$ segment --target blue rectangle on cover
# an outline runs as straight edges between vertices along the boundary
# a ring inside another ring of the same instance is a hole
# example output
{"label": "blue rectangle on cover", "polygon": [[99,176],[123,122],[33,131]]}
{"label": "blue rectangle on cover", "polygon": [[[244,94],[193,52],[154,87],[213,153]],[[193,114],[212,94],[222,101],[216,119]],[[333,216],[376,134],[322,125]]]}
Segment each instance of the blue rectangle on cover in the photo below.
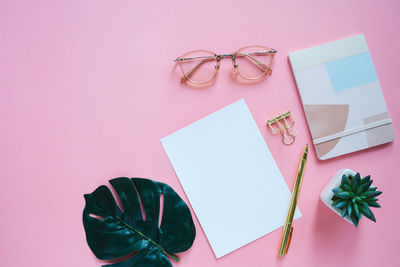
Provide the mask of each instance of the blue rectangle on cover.
{"label": "blue rectangle on cover", "polygon": [[371,83],[377,82],[378,80],[373,64],[371,57],[369,52],[363,53],[326,63],[325,66],[332,84],[335,91],[339,91]]}

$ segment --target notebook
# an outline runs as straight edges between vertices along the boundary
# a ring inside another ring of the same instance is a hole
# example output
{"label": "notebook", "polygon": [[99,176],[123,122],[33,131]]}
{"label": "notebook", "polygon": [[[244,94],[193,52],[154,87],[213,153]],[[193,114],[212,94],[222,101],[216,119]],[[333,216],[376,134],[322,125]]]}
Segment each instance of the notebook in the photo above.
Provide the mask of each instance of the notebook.
{"label": "notebook", "polygon": [[[209,115],[162,139],[161,142],[209,242],[217,259],[267,234],[284,225],[289,206],[291,194],[245,102],[242,99]],[[302,214],[297,210],[294,218],[299,218]]]}
{"label": "notebook", "polygon": [[324,160],[393,141],[395,137],[392,124],[367,45],[364,34],[352,37],[295,52],[289,54],[289,58],[308,123],[318,158]]}

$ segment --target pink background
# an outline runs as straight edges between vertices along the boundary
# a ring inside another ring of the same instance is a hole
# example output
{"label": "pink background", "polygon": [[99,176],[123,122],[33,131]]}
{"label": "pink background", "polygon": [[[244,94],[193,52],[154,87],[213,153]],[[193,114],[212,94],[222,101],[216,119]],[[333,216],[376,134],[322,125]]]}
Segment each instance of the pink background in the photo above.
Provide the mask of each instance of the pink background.
{"label": "pink background", "polygon": [[[186,202],[186,197],[159,141],[163,137],[241,98],[245,99],[288,185],[292,188],[298,160],[304,143],[312,143],[287,57],[290,52],[361,33],[365,34],[393,123],[396,135],[400,133],[399,53],[400,39],[398,34],[400,2],[395,0],[382,3],[370,0],[310,1],[171,1],[39,0],[33,1],[2,0],[0,4],[0,171],[2,179],[2,191],[0,195],[0,266],[52,266],[101,266],[87,245],[81,217],[84,204],[83,194],[90,192],[111,178],[122,176],[148,177],[170,184]],[[276,231],[220,259],[216,260],[196,217],[194,218],[198,234],[192,248],[181,255],[182,261],[174,266],[217,266],[222,267],[275,266],[400,266],[398,247],[400,241],[398,193],[400,185],[397,165],[400,161],[400,142],[396,140],[390,144],[323,162],[318,160],[312,147],[299,204],[304,216],[295,222],[292,244],[288,256],[277,258],[281,230]],[[181,85],[173,59],[189,50],[206,49],[224,53],[252,44],[266,45],[277,49],[272,76],[256,85],[243,85],[231,79],[232,63],[225,59],[215,83],[206,89],[193,89]],[[357,230],[324,206],[319,199],[320,191],[334,173],[340,168],[352,168],[364,175],[371,174],[375,184],[384,192],[380,199],[381,209],[375,209],[377,224],[364,219]],[[291,147],[283,146],[279,137],[270,135],[264,124],[266,119],[290,109],[296,120],[297,140]]]}

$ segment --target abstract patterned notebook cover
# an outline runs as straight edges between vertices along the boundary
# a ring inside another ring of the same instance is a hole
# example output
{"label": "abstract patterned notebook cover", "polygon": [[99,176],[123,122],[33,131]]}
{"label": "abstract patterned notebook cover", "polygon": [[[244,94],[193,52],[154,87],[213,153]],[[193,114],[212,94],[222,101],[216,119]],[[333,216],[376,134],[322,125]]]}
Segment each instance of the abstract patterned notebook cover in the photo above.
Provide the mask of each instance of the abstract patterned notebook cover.
{"label": "abstract patterned notebook cover", "polygon": [[323,160],[394,141],[394,133],[391,121],[364,35],[359,35],[288,54],[302,102],[318,158]]}

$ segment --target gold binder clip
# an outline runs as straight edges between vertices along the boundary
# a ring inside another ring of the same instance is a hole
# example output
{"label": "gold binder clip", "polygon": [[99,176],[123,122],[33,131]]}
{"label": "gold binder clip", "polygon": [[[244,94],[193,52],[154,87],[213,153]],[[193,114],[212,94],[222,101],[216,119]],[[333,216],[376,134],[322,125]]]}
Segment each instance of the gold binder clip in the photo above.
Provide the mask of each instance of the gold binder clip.
{"label": "gold binder clip", "polygon": [[267,121],[268,126],[271,130],[272,134],[276,134],[281,133],[282,135],[282,140],[283,144],[288,145],[292,144],[295,140],[297,133],[293,128],[294,122],[294,120],[292,116],[290,111],[288,111],[274,118]]}

